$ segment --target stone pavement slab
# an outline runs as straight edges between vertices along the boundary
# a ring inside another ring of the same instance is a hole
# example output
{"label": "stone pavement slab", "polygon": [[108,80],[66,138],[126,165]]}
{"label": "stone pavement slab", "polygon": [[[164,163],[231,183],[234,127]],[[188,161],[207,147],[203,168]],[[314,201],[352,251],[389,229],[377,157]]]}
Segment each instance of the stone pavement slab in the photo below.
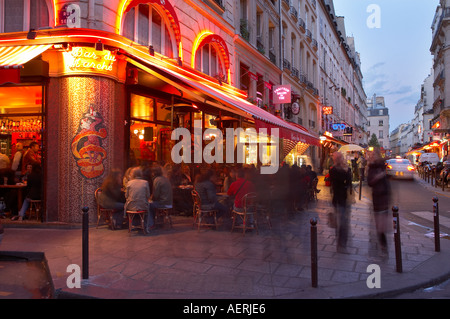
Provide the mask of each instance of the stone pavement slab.
{"label": "stone pavement slab", "polygon": [[[138,232],[129,233],[125,230],[112,231],[104,227],[89,229],[89,279],[82,281],[81,288],[67,288],[67,266],[72,264],[82,265],[82,233],[80,228],[61,229],[45,228],[6,228],[0,250],[10,250],[44,252],[47,259],[55,288],[67,294],[113,299],[296,299],[379,298],[439,281],[450,276],[450,249],[448,239],[441,239],[441,253],[434,252],[434,241],[408,225],[406,220],[400,219],[401,231],[403,273],[396,273],[395,251],[391,233],[389,237],[389,258],[384,259],[379,256],[373,218],[370,211],[370,203],[365,197],[352,204],[348,246],[349,254],[336,253],[336,231],[328,225],[327,214],[332,211],[330,189],[319,183],[321,190],[318,202],[312,204],[303,212],[282,212],[272,215],[272,230],[266,224],[261,225],[259,234],[235,232],[231,233],[228,224],[216,231],[209,229],[196,230],[192,228],[192,218],[173,216],[174,228],[170,230],[160,229],[146,236]],[[311,287],[311,253],[310,222],[311,218],[318,218],[318,288]],[[372,264],[379,265],[381,272],[381,288],[369,289],[366,282],[371,273],[366,268]]]}

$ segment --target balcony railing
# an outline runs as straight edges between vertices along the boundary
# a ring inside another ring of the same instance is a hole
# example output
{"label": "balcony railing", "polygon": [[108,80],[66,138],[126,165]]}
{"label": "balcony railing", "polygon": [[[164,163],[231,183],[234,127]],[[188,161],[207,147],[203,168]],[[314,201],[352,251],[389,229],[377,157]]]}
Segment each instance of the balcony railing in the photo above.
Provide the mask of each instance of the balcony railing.
{"label": "balcony railing", "polygon": [[241,19],[240,22],[240,33],[243,38],[247,41],[249,41],[250,37],[250,33],[248,25],[248,20],[244,19]]}
{"label": "balcony railing", "polygon": [[304,32],[305,32],[306,28],[306,24],[304,20],[303,19],[299,17],[298,20],[298,26],[299,26],[301,31]]}
{"label": "balcony railing", "polygon": [[257,49],[261,54],[265,54],[265,50],[264,45],[262,41],[262,37],[258,36],[257,39]]}
{"label": "balcony railing", "polygon": [[313,38],[312,41],[312,45],[314,49],[318,49],[318,44],[317,40]]}
{"label": "balcony railing", "polygon": [[292,67],[291,70],[291,74],[292,76],[297,78],[298,80],[299,78],[299,70],[294,67]]}
{"label": "balcony railing", "polygon": [[283,59],[283,69],[287,69],[287,70],[291,71],[291,66],[290,62],[286,59]]}
{"label": "balcony railing", "polygon": [[310,30],[306,29],[306,33],[307,39],[308,41],[312,41],[312,34]]}
{"label": "balcony railing", "polygon": [[289,11],[291,15],[294,19],[298,19],[298,13],[296,9],[294,8],[296,7],[291,6],[289,10]]}
{"label": "balcony railing", "polygon": [[275,53],[271,50],[269,52],[269,60],[276,65],[277,65],[276,57]]}

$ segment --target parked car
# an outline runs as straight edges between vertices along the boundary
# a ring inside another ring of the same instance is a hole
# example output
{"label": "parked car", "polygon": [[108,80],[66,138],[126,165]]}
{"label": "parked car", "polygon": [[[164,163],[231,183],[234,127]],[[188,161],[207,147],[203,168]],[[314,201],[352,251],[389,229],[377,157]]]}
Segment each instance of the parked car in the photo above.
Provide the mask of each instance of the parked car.
{"label": "parked car", "polygon": [[391,159],[386,162],[386,167],[387,175],[393,178],[404,179],[413,179],[414,177],[415,168],[408,159],[396,158],[395,159]]}
{"label": "parked car", "polygon": [[437,165],[440,160],[438,154],[436,153],[424,153],[420,155],[419,160],[419,166],[421,162],[422,163],[427,162],[430,163],[432,165]]}

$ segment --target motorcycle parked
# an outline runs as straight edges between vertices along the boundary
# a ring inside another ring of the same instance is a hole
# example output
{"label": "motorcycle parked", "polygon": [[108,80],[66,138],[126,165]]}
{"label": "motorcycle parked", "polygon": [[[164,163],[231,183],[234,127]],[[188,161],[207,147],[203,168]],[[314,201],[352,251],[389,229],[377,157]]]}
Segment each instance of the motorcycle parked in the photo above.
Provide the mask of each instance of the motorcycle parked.
{"label": "motorcycle parked", "polygon": [[443,167],[439,175],[439,179],[441,183],[443,183],[442,187],[448,186],[450,169],[450,162],[448,161],[447,161],[443,163]]}

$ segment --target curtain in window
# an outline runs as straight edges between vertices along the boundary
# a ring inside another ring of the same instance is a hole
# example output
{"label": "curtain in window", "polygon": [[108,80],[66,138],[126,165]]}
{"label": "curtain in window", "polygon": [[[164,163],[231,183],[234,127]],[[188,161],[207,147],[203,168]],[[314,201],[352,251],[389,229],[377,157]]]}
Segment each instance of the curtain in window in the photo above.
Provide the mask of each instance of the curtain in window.
{"label": "curtain in window", "polygon": [[10,32],[24,31],[23,28],[23,19],[24,5],[23,1],[11,0],[5,0],[4,3],[4,31],[5,33]]}
{"label": "curtain in window", "polygon": [[48,27],[49,25],[49,14],[47,6],[45,0],[33,0],[35,1],[30,1],[30,29],[34,29],[36,30],[42,27]]}
{"label": "curtain in window", "polygon": [[152,44],[155,51],[161,53],[162,51],[161,33],[162,29],[162,21],[161,17],[157,11],[156,10],[152,10]]}
{"label": "curtain in window", "polygon": [[143,4],[142,4],[138,6],[138,37],[137,42],[142,45],[148,46],[149,44],[149,5]]}

